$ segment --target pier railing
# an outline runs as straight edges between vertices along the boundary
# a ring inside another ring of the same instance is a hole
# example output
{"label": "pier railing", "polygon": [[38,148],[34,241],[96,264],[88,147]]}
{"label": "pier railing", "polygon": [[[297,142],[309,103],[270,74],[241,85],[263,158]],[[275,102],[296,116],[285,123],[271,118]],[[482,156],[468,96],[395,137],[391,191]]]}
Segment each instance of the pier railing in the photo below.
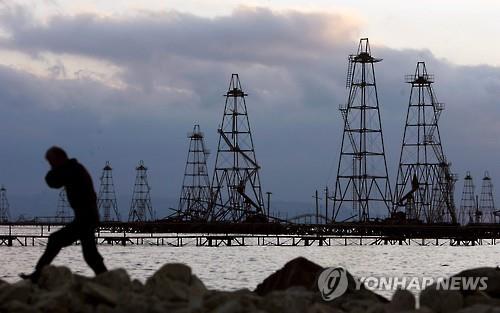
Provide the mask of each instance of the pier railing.
{"label": "pier railing", "polygon": [[[465,226],[444,224],[436,224],[432,225],[420,224],[414,225],[374,223],[359,223],[307,224],[284,224],[278,223],[248,224],[220,223],[214,224],[198,223],[170,223],[160,222],[130,223],[112,222],[102,224],[96,231],[96,240],[98,244],[119,245],[149,245],[184,246],[188,245],[203,246],[245,246],[249,245],[288,246],[307,246],[316,245],[320,246],[343,245],[373,245],[388,244],[407,245],[411,244],[426,245],[469,245],[496,244],[500,239],[500,224],[474,224]],[[51,233],[63,227],[64,223],[10,223],[0,225],[0,245],[10,246],[14,245],[31,246],[45,244]]]}

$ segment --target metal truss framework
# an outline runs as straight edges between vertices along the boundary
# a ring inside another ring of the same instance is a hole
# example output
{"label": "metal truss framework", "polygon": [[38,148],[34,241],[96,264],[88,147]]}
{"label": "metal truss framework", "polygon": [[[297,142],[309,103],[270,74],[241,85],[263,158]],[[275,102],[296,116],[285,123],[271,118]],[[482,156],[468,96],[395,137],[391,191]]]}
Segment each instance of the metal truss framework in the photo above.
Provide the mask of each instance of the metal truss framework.
{"label": "metal truss framework", "polygon": [[259,173],[260,167],[256,159],[254,147],[245,99],[247,95],[242,89],[238,74],[232,74],[226,97],[224,112],[221,126],[218,130],[219,136],[218,147],[212,184],[212,199],[207,220],[216,221],[230,221],[234,222],[258,220],[265,220],[265,213]]}
{"label": "metal truss framework", "polygon": [[147,169],[144,165],[144,162],[141,160],[136,168],[136,177],[134,187],[133,195],[130,208],[128,220],[130,222],[141,222],[152,221],[156,219],[154,210],[151,203],[150,191],[151,189],[148,182],[147,173]]}
{"label": "metal truss framework", "polygon": [[493,192],[493,185],[492,180],[488,172],[486,171],[483,178],[480,197],[479,200],[479,209],[482,213],[482,222],[487,223],[495,223],[500,220],[500,211],[497,211],[495,207]]}
{"label": "metal truss framework", "polygon": [[103,169],[102,174],[100,180],[100,188],[98,198],[98,206],[99,212],[103,213],[103,221],[107,222],[114,221],[120,221],[120,216],[118,208],[115,190],[112,173],[112,168],[108,160]]}
{"label": "metal truss framework", "polygon": [[438,123],[441,113],[444,108],[443,104],[437,101],[432,85],[434,81],[433,75],[427,74],[425,62],[418,62],[414,74],[405,76],[405,81],[411,85],[411,89],[405,127],[396,182],[394,205],[394,211],[404,211],[407,219],[424,221],[430,223],[457,222],[453,195],[456,180],[456,176],[450,172],[451,163],[447,161],[443,151]]}
{"label": "metal truss framework", "polygon": [[207,216],[211,199],[211,189],[207,166],[207,162],[209,151],[205,148],[204,139],[204,135],[200,130],[200,125],[195,125],[192,133],[188,135],[190,141],[183,182],[176,219],[187,221],[194,221],[203,222],[207,221]]}
{"label": "metal truss framework", "polygon": [[475,219],[480,216],[477,213],[477,205],[475,191],[475,186],[473,182],[473,178],[468,171],[464,179],[464,184],[462,192],[461,203],[459,217],[459,221],[463,226],[469,223],[480,222]]}
{"label": "metal truss framework", "polygon": [[6,223],[10,221],[10,209],[9,202],[7,198],[6,189],[3,185],[0,188],[0,223]]}
{"label": "metal truss framework", "polygon": [[388,215],[392,208],[392,197],[387,168],[375,75],[374,64],[382,60],[372,56],[368,39],[363,37],[359,43],[357,54],[349,56],[349,62],[346,85],[349,90],[347,104],[339,106],[344,122],[344,128],[333,201],[333,220],[337,221],[339,217],[345,220],[354,220],[365,222],[377,216]]}

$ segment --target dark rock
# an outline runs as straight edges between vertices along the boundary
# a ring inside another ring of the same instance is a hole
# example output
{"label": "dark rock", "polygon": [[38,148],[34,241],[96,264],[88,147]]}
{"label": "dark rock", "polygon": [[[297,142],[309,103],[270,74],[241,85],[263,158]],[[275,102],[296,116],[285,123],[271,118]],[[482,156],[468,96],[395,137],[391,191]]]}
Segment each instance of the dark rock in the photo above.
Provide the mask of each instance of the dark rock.
{"label": "dark rock", "polygon": [[315,303],[308,307],[306,313],[341,313],[344,312],[339,309],[334,308],[328,305],[321,303]]}
{"label": "dark rock", "polygon": [[92,282],[105,287],[110,288],[116,291],[123,290],[128,290],[132,288],[132,283],[128,274],[124,269],[115,269],[103,273],[98,275],[92,279]]}
{"label": "dark rock", "polygon": [[262,296],[277,290],[285,290],[293,286],[302,286],[309,290],[317,290],[316,284],[317,282],[317,278],[324,268],[302,257],[298,257],[285,264],[283,268],[280,269],[268,277],[261,283],[257,287],[255,290],[256,293]]}
{"label": "dark rock", "polygon": [[118,302],[118,295],[117,291],[105,286],[92,282],[88,282],[83,285],[81,292],[85,297],[87,303],[105,304],[111,306],[115,306]]}
{"label": "dark rock", "polygon": [[91,312],[89,307],[84,303],[83,298],[69,290],[58,289],[58,290],[45,292],[45,291],[36,292],[32,297],[31,301],[33,306],[42,312],[61,313],[73,312],[77,307],[79,312]]}
{"label": "dark rock", "polygon": [[416,307],[416,300],[414,295],[410,291],[406,290],[396,290],[392,297],[391,302],[386,305],[386,311],[391,313],[414,310]]}
{"label": "dark rock", "polygon": [[500,299],[491,297],[486,293],[481,291],[477,291],[472,293],[467,293],[464,297],[464,307],[473,306],[471,305],[479,304],[483,304],[496,306],[500,307]]}
{"label": "dark rock", "polygon": [[24,280],[18,282],[14,284],[5,284],[0,287],[0,304],[6,304],[12,301],[17,301],[21,303],[28,303],[33,287],[33,285],[28,281]]}
{"label": "dark rock", "polygon": [[264,307],[267,312],[274,313],[284,312],[291,313],[299,313],[306,312],[309,307],[313,304],[315,300],[319,300],[317,297],[318,292],[313,292],[308,290],[303,287],[293,287],[286,290],[280,290],[274,291],[265,296]]}
{"label": "dark rock", "polygon": [[[287,290],[292,287],[302,287],[306,291],[310,292],[315,298],[314,302],[322,302],[317,285],[317,280],[324,268],[302,257],[299,257],[289,262],[281,269],[274,273],[257,286],[255,292],[260,295],[264,296],[274,291]],[[343,295],[329,302],[328,305],[334,308],[339,308],[346,311],[357,310],[365,310],[374,305],[379,303],[383,304],[389,302],[385,298],[365,288],[363,284],[359,284],[351,274],[346,271],[347,281],[347,290]],[[360,286],[359,290],[355,287]],[[284,292],[283,296],[287,295]]]}
{"label": "dark rock", "polygon": [[450,313],[455,312],[459,310],[463,307],[464,300],[462,295],[459,291],[453,290],[447,290],[437,289],[435,283],[422,291],[420,295],[420,306],[429,308],[436,313]]}
{"label": "dark rock", "polygon": [[[483,268],[478,268],[466,270],[452,276],[453,277],[483,278],[481,277],[485,277],[487,279],[486,283],[487,287],[483,292],[494,298],[500,299],[500,268],[498,267],[494,268],[490,267],[481,267]],[[461,292],[465,295],[467,295],[472,292],[470,292],[466,290]]]}
{"label": "dark rock", "polygon": [[159,269],[153,276],[147,279],[144,291],[149,294],[157,297],[163,301],[172,302],[185,302],[192,308],[197,308],[201,306],[203,296],[207,289],[197,277],[191,274],[191,269],[187,266],[183,264],[166,264]]}
{"label": "dark rock", "polygon": [[0,312],[19,313],[42,313],[39,310],[25,303],[15,300],[8,303],[6,303],[0,304]]}
{"label": "dark rock", "polygon": [[37,283],[40,288],[48,290],[66,289],[73,284],[74,280],[74,276],[71,272],[69,268],[61,266],[53,266],[49,265],[44,267],[42,271],[41,275]]}
{"label": "dark rock", "polygon": [[492,306],[483,304],[478,304],[462,309],[458,311],[456,312],[458,313],[500,313],[500,307],[496,306]]}

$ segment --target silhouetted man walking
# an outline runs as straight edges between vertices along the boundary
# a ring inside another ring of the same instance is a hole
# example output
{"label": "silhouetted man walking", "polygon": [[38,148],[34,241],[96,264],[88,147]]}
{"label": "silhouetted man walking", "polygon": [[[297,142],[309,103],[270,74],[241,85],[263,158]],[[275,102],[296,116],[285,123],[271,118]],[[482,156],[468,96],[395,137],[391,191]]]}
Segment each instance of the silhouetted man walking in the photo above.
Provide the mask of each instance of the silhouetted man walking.
{"label": "silhouetted man walking", "polygon": [[51,166],[51,170],[47,174],[45,179],[49,187],[54,188],[65,188],[68,200],[75,213],[75,217],[73,221],[61,229],[50,235],[46,249],[44,253],[39,260],[33,273],[28,275],[21,273],[21,278],[30,279],[33,281],[37,281],[44,266],[50,264],[63,247],[69,246],[76,241],[80,240],[83,252],[84,259],[91,268],[97,274],[107,271],[102,258],[97,249],[95,241],[95,230],[99,222],[99,218],[96,195],[91,177],[85,168],[75,159],[69,159],[65,151],[58,147],[52,147],[46,153],[45,157]]}

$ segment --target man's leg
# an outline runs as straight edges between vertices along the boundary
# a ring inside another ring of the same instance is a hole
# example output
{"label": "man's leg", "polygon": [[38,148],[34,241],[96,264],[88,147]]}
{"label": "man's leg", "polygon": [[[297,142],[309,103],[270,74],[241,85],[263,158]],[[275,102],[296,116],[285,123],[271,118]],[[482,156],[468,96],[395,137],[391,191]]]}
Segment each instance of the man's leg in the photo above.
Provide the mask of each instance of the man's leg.
{"label": "man's leg", "polygon": [[73,223],[71,223],[66,226],[50,235],[48,241],[47,246],[43,254],[40,258],[35,268],[35,271],[30,275],[26,275],[24,274],[20,277],[32,279],[33,281],[37,281],[39,277],[44,266],[49,265],[58,254],[62,248],[70,245],[78,239],[78,232]]}
{"label": "man's leg", "polygon": [[83,231],[80,238],[82,247],[83,253],[84,258],[87,263],[92,269],[96,275],[107,271],[107,269],[103,262],[103,258],[98,251],[96,246],[94,230],[95,231],[94,227],[89,227]]}

